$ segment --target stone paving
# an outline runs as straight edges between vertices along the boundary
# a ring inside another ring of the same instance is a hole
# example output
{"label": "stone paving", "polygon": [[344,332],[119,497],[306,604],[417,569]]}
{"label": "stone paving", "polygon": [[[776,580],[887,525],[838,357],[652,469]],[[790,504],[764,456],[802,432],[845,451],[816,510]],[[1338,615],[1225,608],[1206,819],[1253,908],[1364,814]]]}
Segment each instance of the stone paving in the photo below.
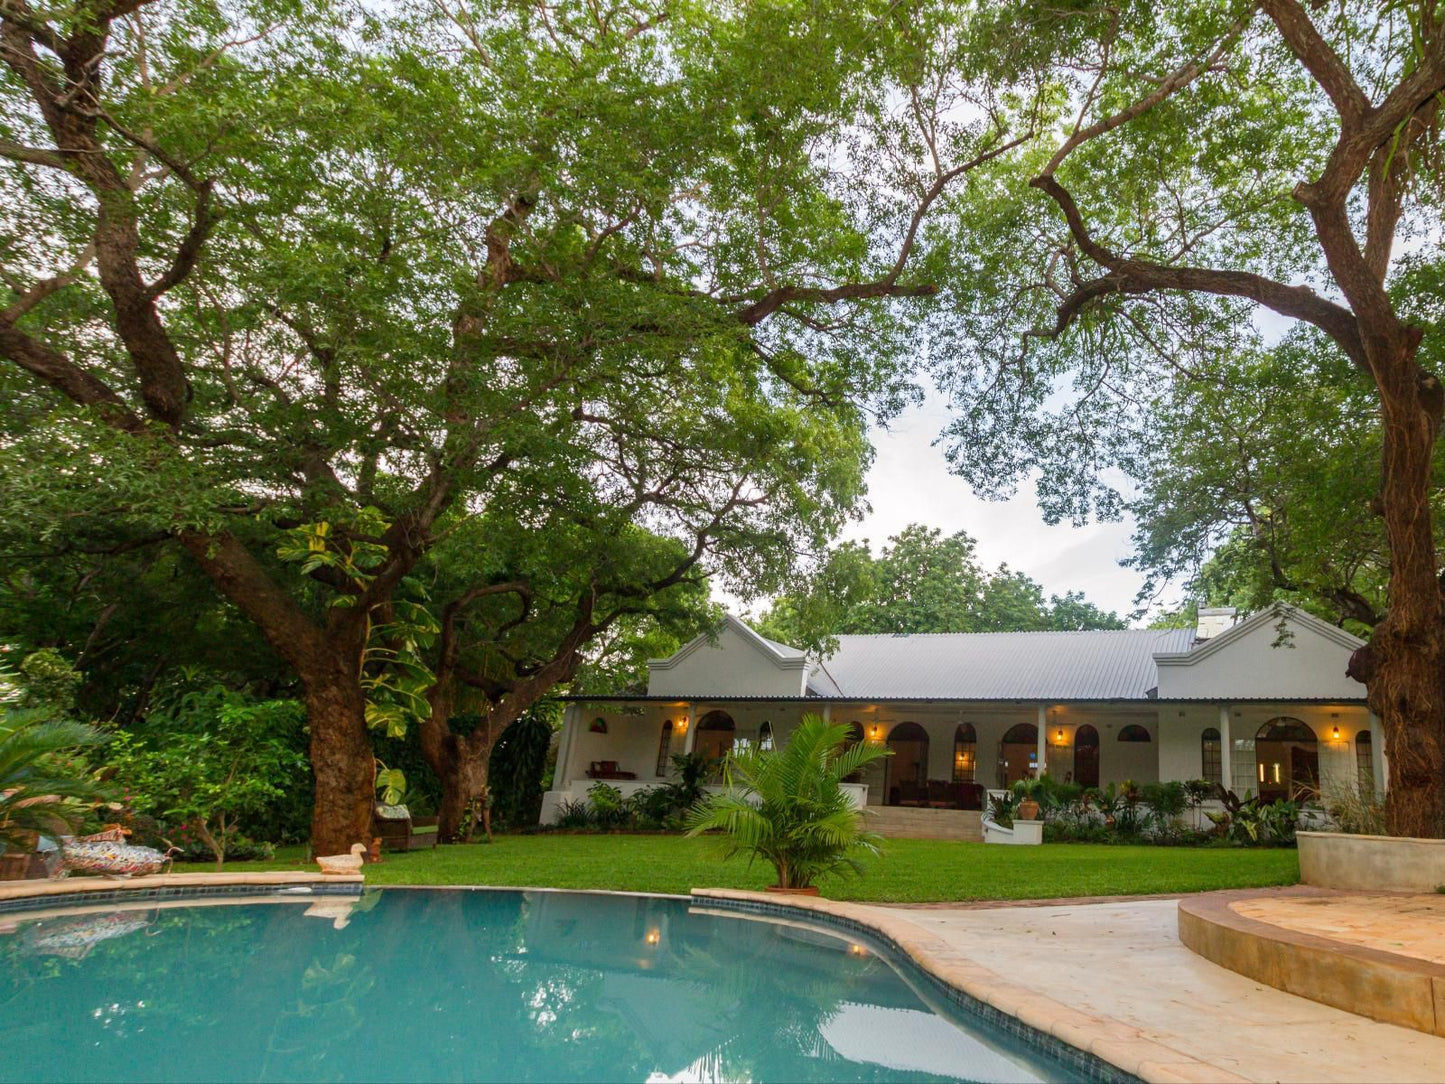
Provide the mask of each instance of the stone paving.
{"label": "stone paving", "polygon": [[[1136,1028],[1141,1036],[1248,1080],[1320,1082],[1445,1081],[1445,1039],[1379,1022],[1276,990],[1206,961],[1182,945],[1177,936],[1177,903],[1166,899],[1108,903],[1080,902],[1041,907],[947,908],[858,908],[909,922],[935,935],[955,952],[1066,1007]],[[1270,903],[1290,904],[1288,889]]]}
{"label": "stone paving", "polygon": [[1428,896],[1385,896],[1349,895],[1308,898],[1281,897],[1239,901],[1230,905],[1241,916],[1296,931],[1445,965],[1445,896],[1437,894]]}

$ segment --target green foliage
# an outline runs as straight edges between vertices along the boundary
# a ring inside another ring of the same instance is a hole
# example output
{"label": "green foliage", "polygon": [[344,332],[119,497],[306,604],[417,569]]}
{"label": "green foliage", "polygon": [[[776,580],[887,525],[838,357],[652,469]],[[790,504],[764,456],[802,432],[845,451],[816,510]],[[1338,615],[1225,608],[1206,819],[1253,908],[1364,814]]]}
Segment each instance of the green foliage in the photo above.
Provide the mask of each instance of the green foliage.
{"label": "green foliage", "polygon": [[753,623],[764,636],[798,646],[825,647],[835,635],[862,633],[920,633],[1102,629],[1124,629],[1125,623],[1117,615],[1099,610],[1075,591],[1045,599],[1043,588],[1028,577],[1003,565],[990,574],[976,562],[976,541],[964,532],[945,537],[940,530],[914,524],[891,538],[878,557],[872,556],[866,543],[843,543],[829,551],[806,583],[806,590],[782,595]]}
{"label": "green foliage", "polygon": [[54,721],[40,708],[6,712],[0,723],[0,852],[33,850],[37,837],[52,839],[75,832],[93,808],[114,798],[113,789],[97,781],[78,754],[106,743],[106,735],[91,726],[71,721]]}
{"label": "green foliage", "polygon": [[279,716],[295,716],[296,706],[290,703],[251,704],[232,696],[222,698],[215,715],[203,722],[203,728],[165,732],[153,729],[143,736],[117,734],[106,757],[116,783],[124,788],[131,809],[193,831],[213,854],[218,869],[224,863],[228,847],[247,817],[259,814],[285,796],[287,785],[305,770],[305,759],[273,724]]}
{"label": "green foliage", "polygon": [[542,785],[553,730],[546,720],[530,713],[515,721],[505,729],[491,748],[488,779],[494,819],[505,826],[520,827],[535,825],[539,817],[543,793]]}
{"label": "green foliage", "polygon": [[816,878],[846,870],[861,872],[858,854],[879,854],[879,837],[865,829],[842,782],[888,752],[870,743],[850,744],[848,725],[830,723],[815,715],[806,715],[781,748],[771,751],[750,748],[728,758],[724,764],[725,792],[704,798],[686,818],[690,836],[717,829],[729,836],[730,853],[746,853],[769,862],[777,872],[777,886],[793,888],[810,887]]}
{"label": "green foliage", "polygon": [[42,648],[24,656],[18,667],[18,682],[21,692],[19,703],[22,708],[31,709],[56,717],[69,715],[75,710],[77,693],[83,677],[66,657],[52,648]]}

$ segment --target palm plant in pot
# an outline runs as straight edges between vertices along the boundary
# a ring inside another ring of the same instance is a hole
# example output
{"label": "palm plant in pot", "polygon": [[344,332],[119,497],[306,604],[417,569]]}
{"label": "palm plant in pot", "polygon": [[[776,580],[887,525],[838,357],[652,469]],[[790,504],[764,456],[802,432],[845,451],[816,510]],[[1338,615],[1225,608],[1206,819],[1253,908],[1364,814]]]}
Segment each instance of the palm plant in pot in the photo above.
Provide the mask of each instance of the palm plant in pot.
{"label": "palm plant in pot", "polygon": [[750,748],[730,757],[722,769],[726,791],[703,798],[690,812],[686,821],[690,836],[716,829],[729,836],[729,857],[742,852],[768,861],[777,871],[777,882],[769,891],[817,894],[815,880],[833,872],[860,872],[859,856],[879,854],[880,837],[864,828],[861,815],[843,781],[889,752],[866,742],[850,744],[850,727],[808,714],[782,747],[772,751]]}
{"label": "palm plant in pot", "polygon": [[76,830],[92,808],[110,798],[110,789],[89,775],[82,764],[74,762],[70,755],[83,748],[103,743],[107,737],[95,728],[73,721],[52,722],[33,711],[11,713],[0,721],[0,871],[0,878],[20,876],[39,838],[55,839]]}

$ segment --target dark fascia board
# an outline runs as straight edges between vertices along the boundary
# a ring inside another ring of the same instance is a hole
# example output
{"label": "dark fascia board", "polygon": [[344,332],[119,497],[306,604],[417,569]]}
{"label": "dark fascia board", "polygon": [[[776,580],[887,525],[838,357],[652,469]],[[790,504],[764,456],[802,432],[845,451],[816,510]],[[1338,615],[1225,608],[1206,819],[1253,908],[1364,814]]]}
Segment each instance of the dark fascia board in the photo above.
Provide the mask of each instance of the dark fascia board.
{"label": "dark fascia board", "polygon": [[1198,697],[1156,698],[1148,697],[1085,699],[1066,697],[997,698],[919,697],[862,697],[735,695],[700,694],[691,696],[675,695],[641,696],[609,695],[577,696],[568,695],[553,698],[562,703],[682,704],[693,703],[734,703],[825,704],[853,705],[862,704],[949,704],[972,705],[1007,704],[1016,705],[1119,704],[1147,706],[1164,704],[1219,703],[1227,704],[1272,703],[1365,705],[1365,698],[1316,697]]}

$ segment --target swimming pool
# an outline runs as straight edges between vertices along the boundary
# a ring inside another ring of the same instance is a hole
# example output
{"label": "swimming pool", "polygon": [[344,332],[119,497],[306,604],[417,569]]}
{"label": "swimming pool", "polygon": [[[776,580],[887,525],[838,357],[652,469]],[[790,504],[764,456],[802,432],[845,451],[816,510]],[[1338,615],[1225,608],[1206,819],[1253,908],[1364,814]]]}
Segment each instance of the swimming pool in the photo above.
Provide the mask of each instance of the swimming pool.
{"label": "swimming pool", "polygon": [[278,895],[242,901],[189,900],[32,918],[8,915],[0,933],[0,1080],[410,1081],[415,1080],[602,1081],[1029,1081],[1070,1079],[1066,1066],[949,1007],[883,945],[815,925],[706,911],[684,899],[580,893],[392,889],[357,897]]}

